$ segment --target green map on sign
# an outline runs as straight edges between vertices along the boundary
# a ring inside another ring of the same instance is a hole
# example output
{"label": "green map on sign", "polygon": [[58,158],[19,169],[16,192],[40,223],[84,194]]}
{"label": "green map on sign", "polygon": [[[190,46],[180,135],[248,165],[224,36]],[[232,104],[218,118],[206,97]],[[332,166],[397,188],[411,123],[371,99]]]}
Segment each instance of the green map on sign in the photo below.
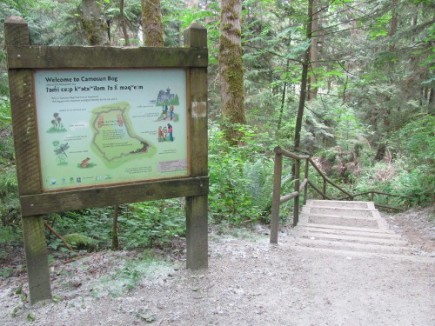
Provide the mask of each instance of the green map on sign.
{"label": "green map on sign", "polygon": [[91,120],[90,124],[93,132],[93,137],[91,147],[103,160],[108,168],[115,168],[128,161],[140,158],[150,158],[155,155],[156,151],[155,147],[151,145],[148,141],[140,137],[134,132],[131,121],[129,117],[129,104],[126,102],[120,102],[115,104],[102,106],[92,110]]}

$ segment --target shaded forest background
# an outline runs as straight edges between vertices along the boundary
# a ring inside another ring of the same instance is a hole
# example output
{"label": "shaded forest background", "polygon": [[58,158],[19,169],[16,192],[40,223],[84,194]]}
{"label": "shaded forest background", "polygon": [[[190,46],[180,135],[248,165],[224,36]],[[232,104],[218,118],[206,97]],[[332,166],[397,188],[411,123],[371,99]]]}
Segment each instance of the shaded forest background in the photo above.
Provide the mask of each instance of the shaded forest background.
{"label": "shaded forest background", "polygon": [[[278,145],[312,155],[325,173],[352,193],[375,190],[406,196],[395,200],[394,204],[404,207],[433,204],[435,184],[435,64],[435,3],[430,0],[256,0],[232,1],[241,3],[241,16],[233,16],[240,23],[241,59],[243,73],[233,73],[243,80],[242,89],[234,94],[242,97],[241,104],[231,109],[244,116],[239,124],[226,118],[228,111],[222,110],[221,75],[223,60],[219,60],[219,51],[223,45],[222,34],[226,27],[222,23],[222,10],[231,10],[231,6],[221,6],[221,1],[181,0],[160,0],[164,46],[175,47],[183,45],[183,32],[192,22],[199,22],[208,29],[209,62],[209,172],[210,176],[209,219],[220,228],[270,221],[273,163],[273,148]],[[5,258],[9,249],[21,245],[20,219],[15,168],[3,27],[5,18],[12,15],[23,17],[29,24],[32,44],[55,45],[82,45],[141,46],[147,42],[145,13],[140,0],[38,0],[3,0],[0,4],[0,244],[5,250],[0,252],[0,259]],[[184,203],[182,199],[169,200],[125,205],[118,209],[119,246],[123,248],[170,245],[185,234]],[[74,247],[91,250],[111,247],[113,207],[48,215],[46,221]],[[303,117],[299,144],[294,148],[298,111],[301,107],[301,90],[306,90],[306,101],[302,103]],[[59,253],[69,251],[60,240],[47,230],[48,246]],[[290,166],[283,180],[283,186],[292,189]],[[1,267],[0,277],[9,275],[13,270]],[[307,72],[306,88],[301,82],[305,65]],[[228,128],[234,132],[229,139]],[[381,203],[387,199],[379,197]]]}

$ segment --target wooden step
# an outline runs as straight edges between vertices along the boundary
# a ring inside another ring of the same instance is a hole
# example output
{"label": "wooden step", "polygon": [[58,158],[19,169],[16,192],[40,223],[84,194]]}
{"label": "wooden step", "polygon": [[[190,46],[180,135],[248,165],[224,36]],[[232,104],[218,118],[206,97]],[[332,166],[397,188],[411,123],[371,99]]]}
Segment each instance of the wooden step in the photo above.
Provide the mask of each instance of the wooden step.
{"label": "wooden step", "polygon": [[411,250],[405,246],[388,246],[376,244],[358,243],[347,242],[316,239],[298,238],[295,245],[310,247],[322,248],[326,248],[338,250],[357,251],[378,253],[397,254],[410,254]]}
{"label": "wooden step", "polygon": [[344,217],[335,215],[317,214],[308,214],[308,223],[324,224],[331,225],[336,225],[352,227],[367,228],[379,228],[378,222],[376,218],[372,218],[364,217],[366,218],[356,217]]}
{"label": "wooden step", "polygon": [[323,200],[308,200],[306,205],[304,206],[309,207],[313,206],[318,207],[333,207],[346,208],[367,209],[375,209],[373,202],[355,201],[345,201]]}
{"label": "wooden step", "polygon": [[323,227],[319,227],[316,225],[308,224],[310,225],[300,225],[300,229],[304,232],[312,234],[314,236],[317,234],[330,234],[341,235],[358,236],[372,238],[378,238],[395,239],[399,240],[402,238],[400,235],[392,233],[391,230],[389,233],[385,232],[380,232],[380,230],[374,229],[374,230],[363,228],[362,230],[359,228],[346,229],[338,228],[328,228],[328,226]]}
{"label": "wooden step", "polygon": [[315,234],[308,232],[304,232],[306,233],[301,233],[300,237],[309,239],[314,240],[323,240],[343,242],[359,243],[364,244],[375,244],[389,246],[398,246],[403,247],[408,245],[407,241],[399,239],[383,238],[375,238],[371,237],[350,235],[335,234],[319,233]]}
{"label": "wooden step", "polygon": [[342,207],[311,207],[306,211],[303,212],[312,215],[332,215],[342,217],[353,217],[370,218],[374,217],[375,210],[371,209],[367,209]]}
{"label": "wooden step", "polygon": [[361,252],[377,254],[400,255],[408,255],[412,253],[406,241],[389,229],[387,222],[381,216],[372,202],[329,201],[323,200],[309,200],[303,210],[296,231],[296,244],[301,247],[353,252]]}

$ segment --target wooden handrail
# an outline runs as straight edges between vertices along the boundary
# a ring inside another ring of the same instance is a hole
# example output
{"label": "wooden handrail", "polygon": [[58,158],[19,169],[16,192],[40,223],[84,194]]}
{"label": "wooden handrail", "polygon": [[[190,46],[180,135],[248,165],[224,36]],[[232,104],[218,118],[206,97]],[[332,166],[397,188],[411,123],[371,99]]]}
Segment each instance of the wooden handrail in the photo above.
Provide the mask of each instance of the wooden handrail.
{"label": "wooden handrail", "polygon": [[340,191],[348,196],[348,198],[352,198],[354,196],[336,184],[327,177],[317,166],[314,161],[310,158],[308,158],[308,160],[315,169],[322,177],[324,180],[333,186]]}
{"label": "wooden handrail", "polygon": [[388,205],[375,204],[376,207],[378,207],[386,209],[398,211],[402,211],[402,209],[397,207],[387,206]]}
{"label": "wooden handrail", "polygon": [[281,147],[278,146],[274,148],[275,155],[276,154],[281,154],[287,157],[298,160],[308,159],[311,158],[307,155],[301,155],[293,153],[281,148]]}
{"label": "wooden handrail", "polygon": [[310,181],[308,181],[308,184],[321,195],[327,199],[330,200],[333,198],[329,197],[325,194],[319,189]]}
{"label": "wooden handrail", "polygon": [[409,196],[401,195],[392,194],[383,192],[375,191],[369,191],[365,192],[359,193],[353,195],[353,197],[364,196],[362,195],[376,194],[383,195],[391,197],[395,197],[406,198],[410,199],[410,197]]}
{"label": "wooden handrail", "polygon": [[[308,182],[308,163],[309,155],[301,155],[290,152],[278,146],[274,149],[275,155],[273,190],[271,224],[270,243],[277,243],[279,223],[279,205],[291,199],[294,199],[294,216],[293,225],[296,226],[298,222],[299,212],[299,200],[300,194],[303,190],[304,195],[304,199],[306,198]],[[282,175],[282,157],[284,156],[295,160],[294,169],[294,192],[281,196],[280,192],[282,181],[281,179]],[[299,178],[300,170],[300,160],[306,160],[305,171],[305,176],[303,182],[301,183]]]}
{"label": "wooden handrail", "polygon": [[290,200],[291,199],[292,199],[299,195],[299,192],[294,192],[287,194],[280,197],[280,202],[281,204]]}
{"label": "wooden handrail", "polygon": [[[339,186],[328,178],[308,155],[302,155],[290,152],[278,146],[274,150],[275,156],[274,175],[273,192],[272,205],[271,224],[270,243],[276,244],[278,240],[279,216],[279,205],[294,198],[294,204],[293,225],[296,226],[299,218],[299,201],[302,191],[304,195],[304,205],[306,201],[308,185],[310,186],[325,199],[331,200],[332,198],[326,195],[326,184],[328,183],[347,196],[337,200],[351,199],[358,196],[378,194],[394,197],[410,198],[406,196],[392,194],[376,191],[370,191],[357,194],[352,194]],[[294,192],[281,196],[280,194],[282,182],[282,157],[284,156],[294,160],[293,176],[294,184]],[[309,166],[310,164],[323,179],[323,191],[311,182],[308,177]],[[304,178],[302,183],[300,177],[301,160],[305,160]],[[398,210],[398,208],[384,205],[374,204],[382,208]]]}

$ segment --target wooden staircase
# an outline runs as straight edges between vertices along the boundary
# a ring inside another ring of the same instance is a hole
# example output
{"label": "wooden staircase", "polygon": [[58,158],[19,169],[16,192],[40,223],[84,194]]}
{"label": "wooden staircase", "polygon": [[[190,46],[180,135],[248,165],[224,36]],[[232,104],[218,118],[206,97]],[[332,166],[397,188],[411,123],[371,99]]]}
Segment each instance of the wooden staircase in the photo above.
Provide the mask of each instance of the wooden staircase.
{"label": "wooden staircase", "polygon": [[313,200],[309,200],[303,208],[297,228],[297,234],[296,245],[300,246],[329,249],[386,254],[394,254],[407,255],[411,254],[411,249],[406,240],[402,239],[400,235],[389,229],[388,225],[374,206],[373,202],[351,201]]}

